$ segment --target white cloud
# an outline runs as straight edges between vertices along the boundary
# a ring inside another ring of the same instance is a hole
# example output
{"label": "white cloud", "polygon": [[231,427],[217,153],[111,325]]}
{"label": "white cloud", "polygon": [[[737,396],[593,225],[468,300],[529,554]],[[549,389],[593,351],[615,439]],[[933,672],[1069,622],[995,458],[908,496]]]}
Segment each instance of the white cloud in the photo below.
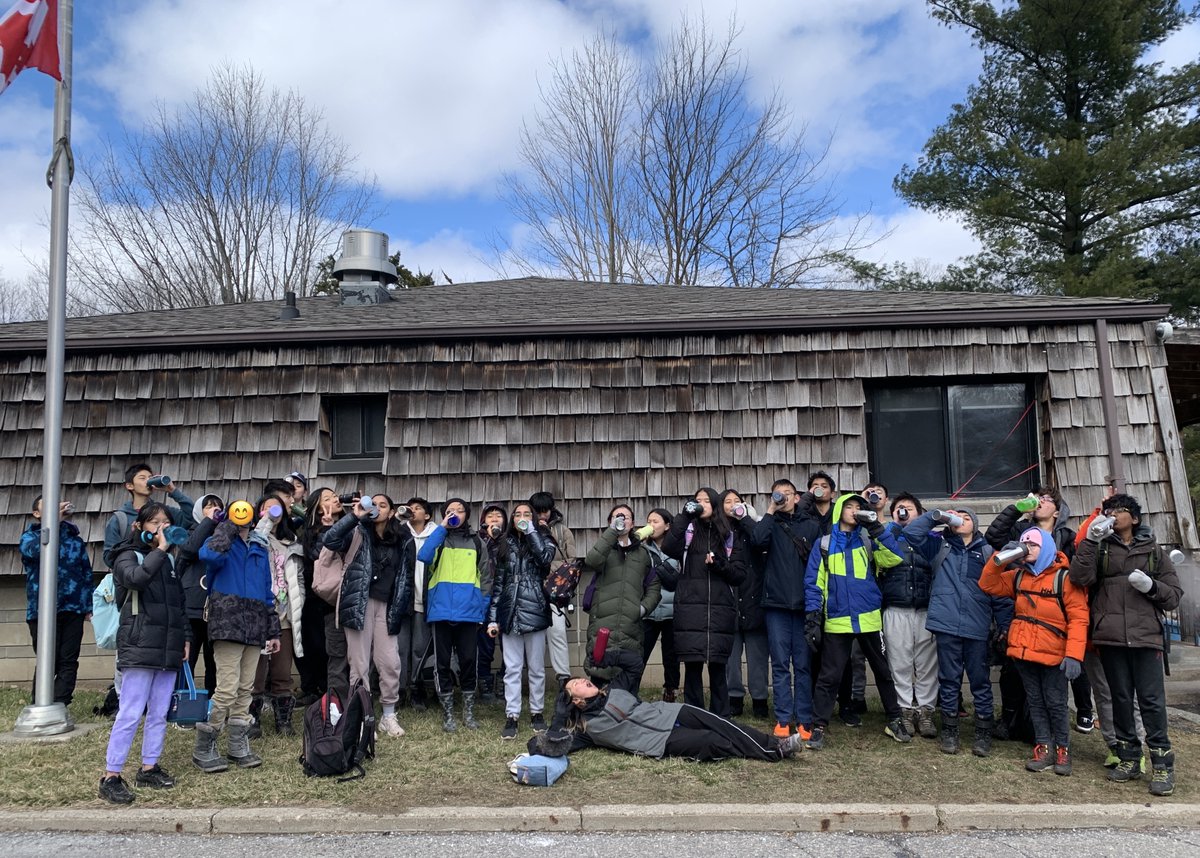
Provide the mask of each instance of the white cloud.
{"label": "white cloud", "polygon": [[978,242],[957,219],[943,219],[934,214],[916,209],[905,209],[893,215],[878,219],[875,224],[875,235],[880,237],[877,243],[861,255],[866,259],[880,263],[901,262],[942,268],[980,250]]}
{"label": "white cloud", "polygon": [[494,280],[498,276],[486,260],[491,256],[490,252],[473,244],[465,234],[451,231],[442,231],[428,239],[415,241],[402,236],[392,236],[389,245],[391,251],[401,251],[400,262],[414,272],[432,274],[437,282],[442,283],[448,278],[457,283]]}
{"label": "white cloud", "polygon": [[1193,21],[1191,24],[1175,32],[1164,42],[1149,53],[1148,59],[1153,62],[1161,62],[1165,69],[1173,69],[1189,63],[1195,63],[1200,57],[1200,21]]}

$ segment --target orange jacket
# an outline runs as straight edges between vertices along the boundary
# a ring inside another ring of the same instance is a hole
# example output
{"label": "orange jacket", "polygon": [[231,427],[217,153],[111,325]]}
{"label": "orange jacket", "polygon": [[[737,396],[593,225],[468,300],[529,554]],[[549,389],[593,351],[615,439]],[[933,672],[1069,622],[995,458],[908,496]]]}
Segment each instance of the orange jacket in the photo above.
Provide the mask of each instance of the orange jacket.
{"label": "orange jacket", "polygon": [[991,596],[1015,598],[1014,618],[1009,628],[1007,653],[1010,657],[1051,666],[1059,665],[1065,656],[1083,662],[1087,639],[1089,618],[1087,593],[1064,576],[1062,586],[1062,608],[1053,594],[1054,577],[1059,569],[1066,569],[1069,564],[1065,555],[1060,551],[1052,563],[1040,574],[1035,576],[1027,570],[1022,577],[1020,594],[1015,592],[1016,567],[1004,567],[997,563],[994,554],[988,560],[979,579],[979,587]]}

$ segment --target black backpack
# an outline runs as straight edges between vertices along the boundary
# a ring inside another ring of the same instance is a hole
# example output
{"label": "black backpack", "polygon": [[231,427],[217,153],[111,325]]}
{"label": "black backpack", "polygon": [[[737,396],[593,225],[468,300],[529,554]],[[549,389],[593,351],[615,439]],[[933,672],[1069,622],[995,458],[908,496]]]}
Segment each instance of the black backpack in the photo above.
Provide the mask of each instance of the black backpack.
{"label": "black backpack", "polygon": [[[355,774],[337,779],[338,783],[363,778],[366,773],[361,762],[375,757],[375,721],[373,704],[370,694],[359,681],[350,691],[349,699],[344,705],[336,691],[330,690],[306,709],[304,717],[303,752],[299,759],[305,775],[322,777],[342,775],[354,769]],[[334,719],[334,712],[341,713]]]}

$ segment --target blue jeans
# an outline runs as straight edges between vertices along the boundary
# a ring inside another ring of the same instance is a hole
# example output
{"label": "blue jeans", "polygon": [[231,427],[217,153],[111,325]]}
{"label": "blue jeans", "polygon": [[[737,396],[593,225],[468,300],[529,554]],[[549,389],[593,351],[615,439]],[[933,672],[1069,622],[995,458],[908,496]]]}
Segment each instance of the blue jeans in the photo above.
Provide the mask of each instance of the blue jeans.
{"label": "blue jeans", "polygon": [[944,716],[957,717],[959,696],[964,670],[967,675],[974,702],[976,718],[992,719],[993,715],[993,697],[988,660],[988,642],[984,640],[974,640],[943,633],[936,633],[938,663],[939,703]]}
{"label": "blue jeans", "polygon": [[770,651],[775,714],[777,722],[785,725],[794,723],[808,725],[813,724],[811,653],[804,636],[805,612],[767,608],[765,612],[768,645]]}

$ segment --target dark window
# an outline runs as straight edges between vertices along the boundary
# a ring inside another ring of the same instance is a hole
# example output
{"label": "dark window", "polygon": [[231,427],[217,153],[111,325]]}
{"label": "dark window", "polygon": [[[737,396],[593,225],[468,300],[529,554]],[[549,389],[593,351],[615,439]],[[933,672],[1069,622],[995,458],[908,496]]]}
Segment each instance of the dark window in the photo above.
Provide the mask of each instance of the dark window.
{"label": "dark window", "polygon": [[1039,480],[1039,458],[1036,442],[1036,409],[1032,407],[1032,388],[1026,381],[1016,381],[990,384],[899,386],[869,388],[866,403],[871,478],[888,485],[893,492],[909,491],[920,496],[1016,495],[1035,488]]}
{"label": "dark window", "polygon": [[384,453],[384,439],[387,405],[387,395],[327,396],[323,402],[324,430],[328,434],[322,439],[323,463],[327,462],[332,466],[330,472],[342,472],[347,468],[363,470],[382,469]]}

